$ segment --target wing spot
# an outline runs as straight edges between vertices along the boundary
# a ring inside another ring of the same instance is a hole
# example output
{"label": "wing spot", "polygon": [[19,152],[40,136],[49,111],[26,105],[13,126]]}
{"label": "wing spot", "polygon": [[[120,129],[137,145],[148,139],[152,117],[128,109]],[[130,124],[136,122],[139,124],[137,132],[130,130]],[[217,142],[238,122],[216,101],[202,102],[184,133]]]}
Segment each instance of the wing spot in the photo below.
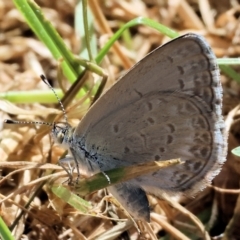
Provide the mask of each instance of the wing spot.
{"label": "wing spot", "polygon": [[221,99],[216,99],[215,103],[217,104],[215,105],[221,105],[221,101],[222,103]]}
{"label": "wing spot", "polygon": [[224,134],[225,134],[225,128],[220,128],[221,133]]}
{"label": "wing spot", "polygon": [[196,110],[191,103],[186,103],[185,107],[188,112],[190,112],[194,113]]}
{"label": "wing spot", "polygon": [[154,157],[156,161],[159,160],[160,160],[160,156],[159,155],[155,155],[155,157]]}
{"label": "wing spot", "polygon": [[113,126],[113,129],[115,133],[118,133],[119,129],[118,125],[117,124]]}
{"label": "wing spot", "polygon": [[180,184],[185,181],[188,176],[187,174],[181,174],[179,177],[178,183]]}
{"label": "wing spot", "polygon": [[175,132],[175,126],[173,124],[169,124],[167,125],[170,129],[171,134],[172,133]]}
{"label": "wing spot", "polygon": [[167,144],[171,144],[173,141],[173,137],[170,135],[168,135],[167,138]]}
{"label": "wing spot", "polygon": [[202,138],[205,142],[210,143],[210,138],[209,134],[205,133],[206,134],[202,134]]}
{"label": "wing spot", "polygon": [[147,102],[147,106],[149,111],[150,111],[154,108],[153,107],[151,102]]}
{"label": "wing spot", "polygon": [[185,160],[185,164],[184,165],[187,171],[191,171],[192,160]]}
{"label": "wing spot", "polygon": [[161,147],[160,146],[159,150],[161,153],[165,152],[165,148]]}
{"label": "wing spot", "polygon": [[206,156],[208,153],[208,149],[206,148],[200,149],[199,145],[196,145],[192,147],[189,149],[190,154],[191,152],[195,158],[205,158],[208,156]]}
{"label": "wing spot", "polygon": [[127,146],[126,148],[125,146],[124,151],[125,154],[130,152],[130,150]]}
{"label": "wing spot", "polygon": [[173,62],[173,58],[169,56],[167,56],[167,58],[172,64]]}
{"label": "wing spot", "polygon": [[141,99],[143,96],[143,94],[135,89],[134,90]]}
{"label": "wing spot", "polygon": [[184,70],[183,67],[179,66],[177,66],[177,68],[179,71],[182,76],[184,74]]}
{"label": "wing spot", "polygon": [[149,117],[147,120],[149,123],[153,125],[155,122],[153,118]]}
{"label": "wing spot", "polygon": [[193,118],[192,122],[192,126],[196,127],[197,128],[208,129],[208,126],[205,121],[202,117],[196,117],[198,118]]}
{"label": "wing spot", "polygon": [[143,140],[144,142],[145,147],[146,145],[146,135],[144,134],[140,134],[140,136]]}
{"label": "wing spot", "polygon": [[203,98],[207,100],[207,101],[211,101],[212,99],[212,93],[210,89],[203,89]]}
{"label": "wing spot", "polygon": [[201,143],[207,144],[205,143],[210,144],[211,141],[209,133],[200,133],[202,134],[196,133],[193,140],[195,142],[193,143],[199,144],[203,144]]}
{"label": "wing spot", "polygon": [[195,162],[193,166],[193,167],[195,171],[199,170],[199,169],[201,166],[202,165],[200,161],[199,162]]}
{"label": "wing spot", "polygon": [[178,79],[179,85],[181,90],[183,90],[185,86],[184,81],[182,79]]}
{"label": "wing spot", "polygon": [[213,87],[218,88],[219,88],[219,83],[217,82],[213,82],[212,85]]}
{"label": "wing spot", "polygon": [[200,152],[203,158],[206,158],[208,154],[208,152],[209,152],[207,147],[203,148],[200,150]]}

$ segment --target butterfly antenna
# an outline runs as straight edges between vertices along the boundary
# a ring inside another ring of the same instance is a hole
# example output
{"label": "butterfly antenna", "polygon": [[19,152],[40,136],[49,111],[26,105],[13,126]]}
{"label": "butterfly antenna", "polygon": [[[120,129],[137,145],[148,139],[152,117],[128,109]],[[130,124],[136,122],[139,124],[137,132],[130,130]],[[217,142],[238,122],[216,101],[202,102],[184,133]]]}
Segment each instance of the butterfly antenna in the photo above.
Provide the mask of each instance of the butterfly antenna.
{"label": "butterfly antenna", "polygon": [[40,77],[45,84],[52,90],[58,101],[58,103],[59,103],[63,113],[65,122],[68,124],[68,120],[66,112],[64,107],[60,99],[54,89],[50,84],[46,77],[44,75],[40,75]]}
{"label": "butterfly antenna", "polygon": [[43,125],[52,126],[50,127],[54,126],[54,123],[43,122],[35,121],[19,121],[7,119],[3,121],[8,124],[30,124],[37,125],[35,124],[39,125]]}

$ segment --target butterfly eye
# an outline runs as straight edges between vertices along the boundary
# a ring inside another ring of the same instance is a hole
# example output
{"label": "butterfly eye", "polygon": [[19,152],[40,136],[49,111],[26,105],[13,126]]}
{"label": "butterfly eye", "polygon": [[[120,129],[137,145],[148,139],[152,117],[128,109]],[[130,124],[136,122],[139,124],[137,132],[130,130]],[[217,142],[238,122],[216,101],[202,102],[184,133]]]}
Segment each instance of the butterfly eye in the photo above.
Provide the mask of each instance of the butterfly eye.
{"label": "butterfly eye", "polygon": [[63,142],[65,134],[63,131],[59,131],[56,136],[56,138],[57,142],[61,144]]}

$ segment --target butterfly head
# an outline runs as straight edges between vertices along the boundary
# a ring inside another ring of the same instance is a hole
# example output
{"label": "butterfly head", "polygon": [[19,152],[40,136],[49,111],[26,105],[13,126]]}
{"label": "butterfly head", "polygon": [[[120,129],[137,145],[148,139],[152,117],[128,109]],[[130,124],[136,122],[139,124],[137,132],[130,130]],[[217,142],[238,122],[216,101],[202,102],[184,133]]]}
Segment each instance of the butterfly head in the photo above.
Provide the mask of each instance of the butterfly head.
{"label": "butterfly head", "polygon": [[69,143],[71,143],[73,136],[74,128],[69,125],[70,124],[64,123],[54,123],[53,126],[52,131],[52,135],[56,143],[60,144],[64,146],[69,145]]}

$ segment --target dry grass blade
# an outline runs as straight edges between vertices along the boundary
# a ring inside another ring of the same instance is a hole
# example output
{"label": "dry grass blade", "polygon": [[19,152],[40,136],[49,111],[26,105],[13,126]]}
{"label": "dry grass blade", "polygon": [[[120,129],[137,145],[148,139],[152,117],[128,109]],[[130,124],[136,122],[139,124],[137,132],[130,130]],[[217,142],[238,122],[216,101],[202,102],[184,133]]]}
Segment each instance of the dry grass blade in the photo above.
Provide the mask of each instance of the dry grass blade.
{"label": "dry grass blade", "polygon": [[191,239],[186,236],[180,231],[176,228],[174,227],[165,220],[161,218],[157,215],[154,213],[152,213],[151,216],[152,219],[156,222],[166,231],[172,236],[176,239],[181,240],[189,240]]}
{"label": "dry grass blade", "polygon": [[209,240],[211,239],[207,231],[201,221],[193,214],[177,202],[175,201],[173,201],[166,196],[164,196],[164,199],[173,207],[186,216],[195,224],[197,228],[200,232],[202,236],[200,236],[204,239]]}

